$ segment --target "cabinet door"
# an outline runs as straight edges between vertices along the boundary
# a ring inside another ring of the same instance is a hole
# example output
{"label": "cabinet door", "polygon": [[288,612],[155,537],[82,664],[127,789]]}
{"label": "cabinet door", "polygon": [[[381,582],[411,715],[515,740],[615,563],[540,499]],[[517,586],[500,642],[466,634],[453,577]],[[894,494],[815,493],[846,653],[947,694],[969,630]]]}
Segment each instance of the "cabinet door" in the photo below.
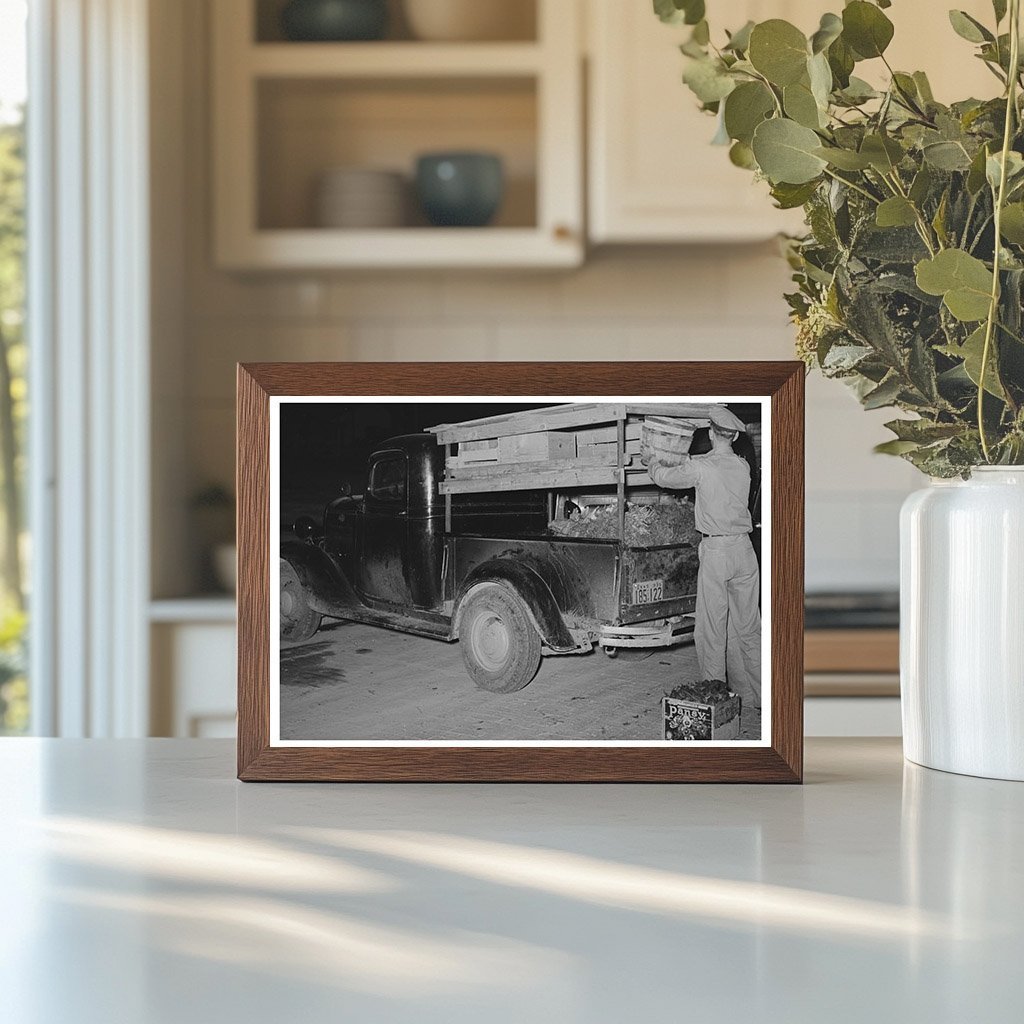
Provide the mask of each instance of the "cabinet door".
{"label": "cabinet door", "polygon": [[[695,99],[680,79],[685,62],[677,47],[688,36],[688,27],[663,25],[654,14],[649,0],[587,0],[590,6],[590,71],[589,228],[593,242],[706,242],[768,238],[781,231],[799,230],[802,220],[798,213],[775,211],[764,183],[755,183],[750,173],[730,164],[727,148],[709,144],[716,131],[715,120],[699,111]],[[817,23],[817,13],[828,4],[822,0],[731,0],[727,3],[708,3],[709,17],[716,39],[725,28],[737,29],[748,20],[777,16],[791,18],[806,30]],[[807,8],[802,18],[797,7]]]}
{"label": "cabinet door", "polygon": [[[680,80],[684,62],[677,48],[689,32],[685,26],[663,26],[653,13],[650,0],[587,0],[590,31],[590,91],[589,204],[590,235],[593,242],[700,242],[766,238],[780,231],[800,231],[803,221],[798,211],[777,212],[767,196],[767,187],[730,163],[726,148],[709,145],[716,129],[715,120],[699,112],[693,97]],[[973,55],[973,46],[955,35],[949,23],[946,7],[929,0],[901,0],[886,11],[897,29],[888,57],[896,68],[928,71],[937,97],[943,101],[998,94],[998,83]],[[841,11],[843,3],[824,0],[708,0],[708,16],[716,39],[724,28],[737,29],[748,19],[787,18],[810,35],[824,10]],[[989,25],[993,21],[990,0],[966,0],[956,4]],[[858,74],[878,84],[888,76],[880,60],[859,64]]]}

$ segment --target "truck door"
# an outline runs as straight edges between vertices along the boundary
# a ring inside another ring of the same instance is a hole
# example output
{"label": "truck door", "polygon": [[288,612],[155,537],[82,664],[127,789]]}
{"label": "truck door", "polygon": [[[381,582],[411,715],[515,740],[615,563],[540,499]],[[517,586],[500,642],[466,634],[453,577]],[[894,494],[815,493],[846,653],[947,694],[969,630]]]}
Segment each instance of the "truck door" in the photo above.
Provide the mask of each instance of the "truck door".
{"label": "truck door", "polygon": [[397,450],[374,453],[370,464],[368,485],[361,520],[362,536],[357,555],[356,576],[360,593],[367,598],[408,606],[411,600],[408,574],[409,489],[408,484],[408,461],[405,453]]}

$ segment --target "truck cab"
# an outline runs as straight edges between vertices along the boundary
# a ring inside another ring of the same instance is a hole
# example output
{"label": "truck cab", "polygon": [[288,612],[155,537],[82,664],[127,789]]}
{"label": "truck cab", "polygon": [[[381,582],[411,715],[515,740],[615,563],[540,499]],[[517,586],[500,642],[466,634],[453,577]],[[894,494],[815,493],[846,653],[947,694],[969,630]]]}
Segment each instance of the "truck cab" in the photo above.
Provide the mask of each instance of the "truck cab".
{"label": "truck cab", "polygon": [[[442,612],[454,596],[445,585],[445,503],[438,487],[444,473],[445,450],[431,433],[419,433],[393,437],[378,445],[368,458],[366,487],[363,495],[342,497],[326,506],[323,528],[323,549],[341,566],[359,596],[369,604]],[[501,496],[466,495],[454,500],[452,529],[464,535],[543,533],[547,523],[546,499],[535,492],[516,492]]]}

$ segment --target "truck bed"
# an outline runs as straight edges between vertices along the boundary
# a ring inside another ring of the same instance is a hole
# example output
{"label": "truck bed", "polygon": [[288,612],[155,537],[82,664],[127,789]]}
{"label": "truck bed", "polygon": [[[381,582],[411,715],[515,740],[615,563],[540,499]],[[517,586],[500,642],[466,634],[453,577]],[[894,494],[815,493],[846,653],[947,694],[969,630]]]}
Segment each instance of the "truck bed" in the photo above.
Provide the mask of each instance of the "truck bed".
{"label": "truck bed", "polygon": [[560,609],[567,618],[617,625],[629,624],[693,612],[696,603],[697,550],[690,544],[667,545],[655,547],[631,547],[613,539],[569,538],[530,535],[500,537],[457,534],[448,537],[452,593],[456,592],[477,566],[494,559],[509,559],[532,568],[548,582]]}

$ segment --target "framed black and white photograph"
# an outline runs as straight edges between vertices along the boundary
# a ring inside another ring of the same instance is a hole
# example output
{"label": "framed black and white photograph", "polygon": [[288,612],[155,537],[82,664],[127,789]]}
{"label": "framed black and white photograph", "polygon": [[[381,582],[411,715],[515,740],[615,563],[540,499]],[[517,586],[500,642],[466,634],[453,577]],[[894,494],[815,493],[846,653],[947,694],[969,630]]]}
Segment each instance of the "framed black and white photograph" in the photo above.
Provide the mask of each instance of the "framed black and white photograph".
{"label": "framed black and white photograph", "polygon": [[[241,621],[240,638],[241,777],[291,778],[279,765],[328,765],[298,778],[711,779],[757,764],[786,767],[777,777],[799,778],[799,767],[779,755],[800,712],[789,694],[800,689],[787,648],[800,647],[799,615],[790,593],[803,565],[791,541],[799,529],[801,489],[794,484],[803,446],[795,416],[803,390],[798,364],[578,364],[558,370],[557,364],[332,364],[240,368]],[[255,680],[247,652],[246,626],[257,607],[266,644]],[[259,425],[266,442],[255,446],[245,383],[261,391]],[[251,532],[266,544],[265,572],[246,572]],[[242,763],[252,741],[271,772]],[[255,737],[245,723],[254,703],[260,707]],[[755,366],[762,366],[762,386],[748,379]]]}

